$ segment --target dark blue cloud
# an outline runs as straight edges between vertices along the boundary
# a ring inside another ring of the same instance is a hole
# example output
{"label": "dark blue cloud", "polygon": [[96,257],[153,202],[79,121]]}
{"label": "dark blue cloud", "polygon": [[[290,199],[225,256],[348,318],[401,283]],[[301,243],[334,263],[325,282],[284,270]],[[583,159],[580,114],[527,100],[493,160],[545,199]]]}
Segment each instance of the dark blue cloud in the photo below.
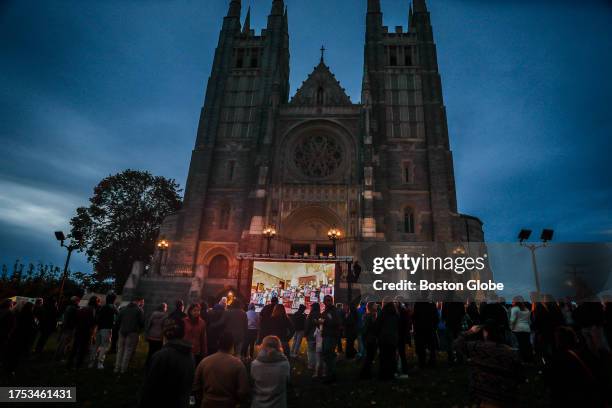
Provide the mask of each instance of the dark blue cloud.
{"label": "dark blue cloud", "polygon": [[[63,263],[64,253],[53,239],[52,230],[65,228],[75,206],[85,205],[95,183],[104,176],[129,167],[144,169],[184,182],[203,97],[226,1],[54,1],[12,0],[0,4],[0,212],[0,261],[11,263],[14,257]],[[608,100],[612,92],[611,9],[607,1],[439,1],[429,1],[436,37],[455,166],[460,210],[482,218],[489,241],[511,241],[520,227],[555,227],[559,241],[611,240],[612,175],[608,159],[611,149],[612,122]],[[354,102],[360,99],[364,29],[364,1],[288,0],[291,47],[291,87],[294,92],[318,61],[320,44],[327,46],[326,60]],[[387,26],[407,25],[408,1],[382,0]],[[252,5],[252,27],[263,28],[271,1],[242,1]],[[76,257],[75,268],[88,269],[83,257]]]}

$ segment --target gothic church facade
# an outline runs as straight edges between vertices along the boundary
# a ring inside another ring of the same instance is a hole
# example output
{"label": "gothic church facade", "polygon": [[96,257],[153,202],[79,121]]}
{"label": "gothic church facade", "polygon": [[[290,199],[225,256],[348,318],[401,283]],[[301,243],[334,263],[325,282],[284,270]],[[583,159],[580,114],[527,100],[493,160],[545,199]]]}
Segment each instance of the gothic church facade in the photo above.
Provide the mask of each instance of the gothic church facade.
{"label": "gothic church facade", "polygon": [[[283,0],[273,0],[266,27],[258,35],[250,26],[249,12],[242,24],[240,0],[231,0],[219,37],[191,160],[182,210],[165,220],[159,236],[170,244],[166,250],[157,252],[149,283],[144,279],[138,288],[144,293],[175,289],[173,295],[191,299],[205,299],[232,288],[246,295],[250,287],[248,262],[243,262],[238,254],[326,254],[333,252],[327,234],[332,226],[343,232],[334,255],[360,258],[364,246],[380,243],[409,251],[426,242],[484,242],[482,223],[475,217],[458,214],[452,156],[430,15],[424,0],[414,0],[409,13],[408,28],[384,26],[380,0],[367,0],[363,76],[361,102],[352,102],[323,58],[294,95],[290,97],[289,17]],[[272,225],[278,233],[269,243],[262,231]]]}

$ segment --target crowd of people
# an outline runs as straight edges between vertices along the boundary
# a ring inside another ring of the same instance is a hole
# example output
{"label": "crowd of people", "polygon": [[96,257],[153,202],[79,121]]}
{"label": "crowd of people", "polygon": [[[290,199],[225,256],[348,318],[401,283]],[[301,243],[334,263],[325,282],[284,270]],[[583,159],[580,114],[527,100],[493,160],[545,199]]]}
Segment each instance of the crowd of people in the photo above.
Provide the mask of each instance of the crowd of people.
{"label": "crowd of people", "polygon": [[[551,403],[556,406],[605,406],[610,403],[612,355],[612,304],[600,302],[573,303],[548,301],[529,303],[518,297],[509,305],[503,299],[495,303],[428,302],[408,303],[400,301],[367,302],[337,306],[331,296],[325,296],[322,304],[314,303],[307,315],[304,306],[290,317],[276,297],[258,313],[253,304],[245,305],[235,298],[230,305],[225,297],[211,307],[204,303],[193,303],[186,308],[183,300],[177,300],[170,311],[164,302],[145,319],[143,299],[137,297],[121,308],[116,307],[116,294],[108,293],[103,306],[100,298],[92,295],[85,306],[79,307],[80,298],[74,297],[60,311],[54,299],[23,304],[17,311],[10,299],[0,304],[0,359],[4,374],[12,375],[31,358],[40,358],[50,336],[58,330],[54,358],[72,369],[84,367],[105,369],[107,353],[115,351],[114,372],[120,376],[128,370],[141,337],[149,344],[140,401],[142,405],[222,407],[250,403],[254,407],[286,407],[291,365],[302,356],[314,379],[329,384],[338,380],[336,363],[340,360],[356,366],[359,379],[404,380],[414,373],[439,364],[438,355],[446,356],[448,365],[468,364],[470,376],[470,389],[473,399],[489,406],[511,406],[517,403],[525,366],[542,371],[550,390]],[[412,367],[406,351],[414,349],[416,364]]]}

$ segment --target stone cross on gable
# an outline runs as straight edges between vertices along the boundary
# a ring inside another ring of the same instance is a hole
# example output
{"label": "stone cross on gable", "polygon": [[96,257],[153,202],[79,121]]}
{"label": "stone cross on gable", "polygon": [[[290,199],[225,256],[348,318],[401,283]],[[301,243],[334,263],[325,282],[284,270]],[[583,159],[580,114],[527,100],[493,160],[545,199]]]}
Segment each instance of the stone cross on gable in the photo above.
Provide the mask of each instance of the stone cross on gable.
{"label": "stone cross on gable", "polygon": [[321,61],[323,64],[324,60],[324,53],[326,50],[326,49],[322,44],[321,50],[320,48],[321,54]]}

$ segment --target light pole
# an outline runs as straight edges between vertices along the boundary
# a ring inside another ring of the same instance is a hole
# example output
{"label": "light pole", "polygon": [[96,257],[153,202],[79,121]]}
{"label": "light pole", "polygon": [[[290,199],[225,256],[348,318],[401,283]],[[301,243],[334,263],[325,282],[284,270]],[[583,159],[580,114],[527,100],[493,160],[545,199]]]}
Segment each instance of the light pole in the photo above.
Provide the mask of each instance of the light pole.
{"label": "light pole", "polygon": [[169,247],[169,243],[168,240],[162,238],[162,239],[157,242],[157,247],[159,251],[159,260],[158,269],[157,273],[161,275],[161,267],[164,262],[164,255]]}
{"label": "light pole", "polygon": [[332,227],[328,232],[328,238],[332,241],[333,245],[333,256],[337,256],[336,241],[340,239],[342,235],[341,231],[335,227]]}
{"label": "light pole", "polygon": [[69,245],[65,245],[64,242],[66,238],[63,231],[56,231],[55,234],[56,239],[60,242],[60,247],[65,247],[68,251],[64,269],[60,287],[58,299],[58,302],[61,302],[62,300],[64,288],[67,277],[69,264],[72,252],[79,247],[73,241]]}
{"label": "light pole", "polygon": [[276,230],[274,226],[268,226],[263,230],[263,234],[265,237],[267,241],[267,245],[266,254],[270,256],[270,251],[271,241],[275,236],[276,234]]}
{"label": "light pole", "polygon": [[553,236],[554,232],[552,229],[543,229],[540,238],[542,242],[541,244],[530,244],[525,242],[531,235],[532,230],[526,229],[521,229],[518,236],[519,241],[520,245],[530,250],[532,259],[532,267],[533,269],[536,287],[536,293],[538,301],[540,299],[541,290],[539,276],[537,268],[536,257],[535,253],[537,249],[542,248],[547,246],[547,242],[551,240]]}

